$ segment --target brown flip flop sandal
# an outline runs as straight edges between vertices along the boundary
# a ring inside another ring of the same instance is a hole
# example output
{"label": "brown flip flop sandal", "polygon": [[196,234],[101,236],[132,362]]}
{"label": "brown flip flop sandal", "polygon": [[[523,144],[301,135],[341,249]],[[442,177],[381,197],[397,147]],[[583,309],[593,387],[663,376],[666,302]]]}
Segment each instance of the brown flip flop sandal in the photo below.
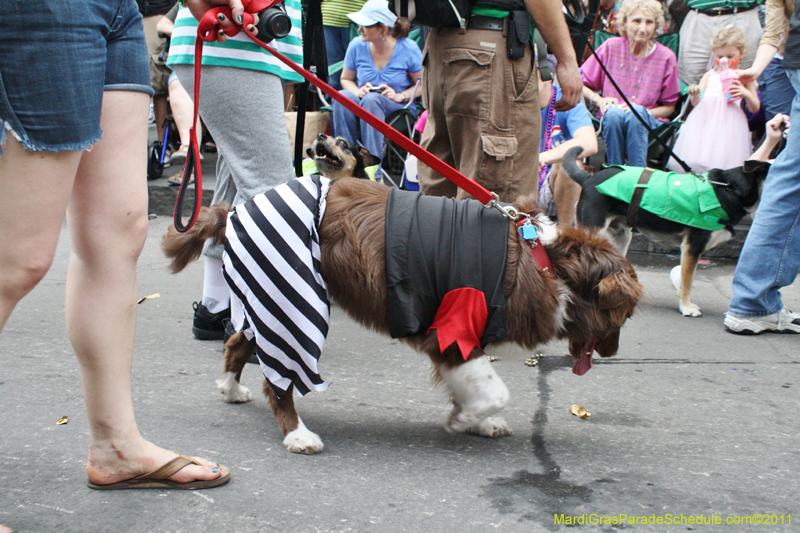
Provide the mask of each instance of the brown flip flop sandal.
{"label": "brown flip flop sandal", "polygon": [[220,476],[211,480],[199,480],[182,483],[166,479],[188,465],[193,464],[204,466],[193,458],[184,455],[180,455],[156,470],[130,479],[109,484],[99,485],[87,480],[87,486],[92,489],[99,490],[140,489],[167,489],[194,490],[210,488],[224,484],[230,480],[230,470],[219,464]]}

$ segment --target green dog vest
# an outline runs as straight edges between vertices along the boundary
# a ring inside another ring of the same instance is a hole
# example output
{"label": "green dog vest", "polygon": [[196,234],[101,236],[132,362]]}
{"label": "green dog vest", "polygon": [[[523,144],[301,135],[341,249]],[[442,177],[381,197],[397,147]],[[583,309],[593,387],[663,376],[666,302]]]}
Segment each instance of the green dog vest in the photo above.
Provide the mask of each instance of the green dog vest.
{"label": "green dog vest", "polygon": [[636,185],[644,168],[638,167],[614,166],[623,170],[595,187],[599,192],[630,204],[636,186],[645,188],[640,204],[640,208],[665,219],[690,226],[713,231],[725,228],[724,221],[728,220],[728,215],[722,208],[711,184],[690,174],[682,174],[655,170],[646,184]]}

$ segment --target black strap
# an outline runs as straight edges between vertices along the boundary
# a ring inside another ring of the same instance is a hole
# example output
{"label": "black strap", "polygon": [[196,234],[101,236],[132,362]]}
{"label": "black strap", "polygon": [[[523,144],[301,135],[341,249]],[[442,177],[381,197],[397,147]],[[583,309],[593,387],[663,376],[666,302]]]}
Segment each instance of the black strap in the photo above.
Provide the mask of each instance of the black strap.
{"label": "black strap", "polygon": [[644,168],[636,185],[629,206],[627,216],[627,225],[632,228],[638,227],[636,225],[640,203],[646,187],[645,186],[648,182],[654,171],[652,168]]}
{"label": "black strap", "polygon": [[[303,58],[304,68],[311,70],[311,64],[315,64],[317,77],[326,82],[328,81],[328,69],[321,9],[321,0],[308,0],[308,4],[304,10],[303,31]],[[295,171],[297,177],[302,176],[303,142],[305,121],[310,83],[305,80],[297,90],[297,114],[294,153]]]}

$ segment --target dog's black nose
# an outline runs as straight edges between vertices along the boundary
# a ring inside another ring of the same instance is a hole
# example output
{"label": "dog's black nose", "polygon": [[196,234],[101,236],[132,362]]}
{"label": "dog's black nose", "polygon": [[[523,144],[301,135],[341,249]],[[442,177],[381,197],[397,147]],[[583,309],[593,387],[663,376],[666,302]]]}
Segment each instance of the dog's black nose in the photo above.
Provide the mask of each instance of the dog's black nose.
{"label": "dog's black nose", "polygon": [[317,140],[321,141],[325,140],[327,136],[323,133],[321,133],[317,135]]}

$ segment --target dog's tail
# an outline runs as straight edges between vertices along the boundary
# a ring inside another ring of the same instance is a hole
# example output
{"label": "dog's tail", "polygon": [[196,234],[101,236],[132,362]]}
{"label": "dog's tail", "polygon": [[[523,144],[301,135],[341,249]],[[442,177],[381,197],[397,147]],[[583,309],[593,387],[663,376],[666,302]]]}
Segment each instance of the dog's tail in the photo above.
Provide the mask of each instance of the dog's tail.
{"label": "dog's tail", "polygon": [[215,245],[224,242],[228,214],[232,207],[227,203],[223,202],[209,207],[202,207],[195,223],[191,229],[184,233],[178,232],[172,224],[162,241],[162,249],[167,257],[173,260],[168,268],[174,273],[180,272],[187,266],[189,262],[198,259],[202,252],[205,241],[210,238]]}
{"label": "dog's tail", "polygon": [[576,162],[578,155],[583,152],[583,148],[579,146],[574,147],[569,149],[564,155],[562,161],[562,166],[568,176],[578,183],[583,186],[585,181],[593,175],[579,168]]}

